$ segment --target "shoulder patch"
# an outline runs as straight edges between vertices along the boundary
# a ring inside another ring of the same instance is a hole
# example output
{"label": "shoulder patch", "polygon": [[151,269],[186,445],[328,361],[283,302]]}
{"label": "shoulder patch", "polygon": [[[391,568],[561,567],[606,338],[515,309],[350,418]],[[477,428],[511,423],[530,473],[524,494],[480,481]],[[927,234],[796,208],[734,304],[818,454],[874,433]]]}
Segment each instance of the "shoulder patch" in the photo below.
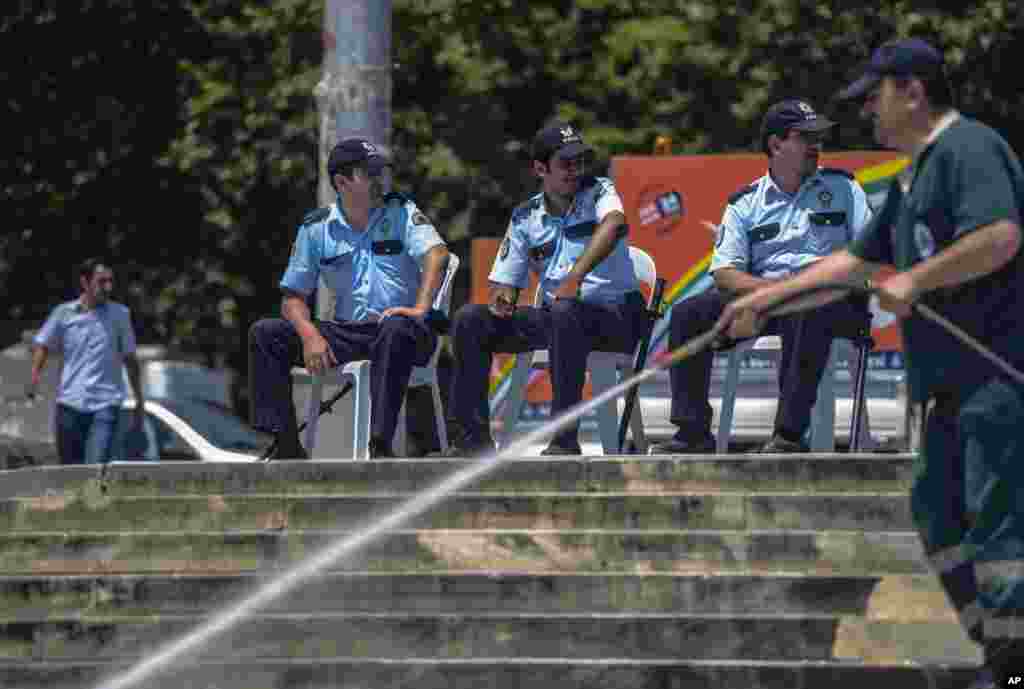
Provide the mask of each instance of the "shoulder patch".
{"label": "shoulder patch", "polygon": [[402,203],[407,202],[411,200],[408,196],[400,192],[394,191],[390,191],[383,196],[384,203],[389,203],[392,201],[398,201]]}
{"label": "shoulder patch", "polygon": [[321,221],[328,217],[330,213],[330,207],[321,207],[307,213],[302,220],[301,225],[305,225]]}
{"label": "shoulder patch", "polygon": [[521,222],[527,218],[532,212],[538,208],[541,202],[540,198],[533,198],[515,207],[512,213],[512,222],[517,223]]}
{"label": "shoulder patch", "polygon": [[421,212],[417,210],[412,215],[411,220],[414,225],[432,225],[431,221]]}
{"label": "shoulder patch", "polygon": [[754,183],[752,183],[732,194],[728,199],[728,204],[734,204],[747,195],[754,192],[758,186]]}
{"label": "shoulder patch", "polygon": [[851,180],[855,180],[855,175],[844,169],[838,168],[824,167],[819,170],[821,174],[826,174],[839,175],[847,178]]}

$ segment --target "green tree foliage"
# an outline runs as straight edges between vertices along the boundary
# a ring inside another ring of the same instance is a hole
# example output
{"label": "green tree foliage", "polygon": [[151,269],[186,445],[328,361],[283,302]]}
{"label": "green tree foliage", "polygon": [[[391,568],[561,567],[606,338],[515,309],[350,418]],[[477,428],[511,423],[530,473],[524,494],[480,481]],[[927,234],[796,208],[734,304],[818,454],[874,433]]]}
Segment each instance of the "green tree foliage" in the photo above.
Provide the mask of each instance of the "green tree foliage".
{"label": "green tree foliage", "polygon": [[[122,297],[134,309],[143,340],[161,342],[245,372],[247,326],[278,308],[277,287],[299,218],[316,203],[317,115],[312,90],[321,73],[323,0],[278,0],[273,3],[241,3],[222,0],[84,0],[59,6],[55,0],[11,0],[0,23],[0,49],[7,70],[0,182],[8,210],[0,241],[0,319],[37,324],[56,301],[74,295],[71,264],[88,254],[109,254],[118,268]],[[893,35],[920,35],[944,48],[961,109],[1001,129],[1018,151],[1024,151],[1024,132],[1015,124],[1024,102],[1024,72],[1013,68],[1024,27],[1016,0],[940,3],[881,0],[868,6],[828,0],[766,0],[734,2],[666,0],[393,0],[393,138],[399,187],[411,192],[464,257],[471,237],[502,234],[512,207],[537,187],[526,162],[532,134],[553,116],[578,124],[601,153],[600,167],[614,154],[648,154],[657,134],[671,134],[677,154],[753,151],[762,112],[774,100],[800,94],[841,120],[829,145],[839,148],[870,148],[870,131],[851,108],[835,108],[828,99],[875,46]]]}

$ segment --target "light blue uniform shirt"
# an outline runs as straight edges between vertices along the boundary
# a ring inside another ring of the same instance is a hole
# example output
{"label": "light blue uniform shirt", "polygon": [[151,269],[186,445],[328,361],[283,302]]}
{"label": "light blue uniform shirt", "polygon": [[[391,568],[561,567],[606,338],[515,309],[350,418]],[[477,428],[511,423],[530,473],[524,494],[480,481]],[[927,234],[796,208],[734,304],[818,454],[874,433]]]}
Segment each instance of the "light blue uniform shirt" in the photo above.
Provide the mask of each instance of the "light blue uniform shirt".
{"label": "light blue uniform shirt", "polygon": [[347,222],[337,203],[309,213],[299,229],[286,270],[279,287],[308,296],[314,290],[321,273],[327,286],[336,292],[335,320],[374,320],[387,308],[415,306],[421,278],[420,260],[429,250],[444,243],[434,227],[412,201],[396,193],[385,196],[385,203],[372,211],[365,231],[356,231]]}
{"label": "light blue uniform shirt", "polygon": [[136,351],[136,339],[131,323],[129,308],[111,300],[87,311],[78,299],[58,305],[52,312],[34,339],[34,343],[62,355],[64,359],[56,398],[57,402],[82,412],[91,413],[112,405],[120,405],[126,395],[123,371],[123,357]]}
{"label": "light blue uniform shirt", "polygon": [[[543,193],[539,193],[515,209],[504,239],[500,246],[489,277],[490,282],[522,288],[527,286],[528,271],[532,270],[540,276],[540,283],[545,302],[552,301],[552,294],[585,250],[597,226],[606,215],[614,211],[623,211],[623,204],[610,178],[585,178],[569,210],[562,216],[551,215],[546,210]],[[626,292],[639,290],[639,283],[629,256],[627,240],[624,236],[605,259],[586,275],[581,285],[581,297],[584,301],[600,303],[619,303]]]}
{"label": "light blue uniform shirt", "polygon": [[789,194],[780,189],[768,173],[731,196],[716,235],[716,244],[709,272],[728,267],[736,268],[757,277],[778,278],[793,274],[810,263],[844,247],[865,228],[872,215],[865,193],[859,184],[847,172],[828,168],[821,168],[805,180],[795,194]]}

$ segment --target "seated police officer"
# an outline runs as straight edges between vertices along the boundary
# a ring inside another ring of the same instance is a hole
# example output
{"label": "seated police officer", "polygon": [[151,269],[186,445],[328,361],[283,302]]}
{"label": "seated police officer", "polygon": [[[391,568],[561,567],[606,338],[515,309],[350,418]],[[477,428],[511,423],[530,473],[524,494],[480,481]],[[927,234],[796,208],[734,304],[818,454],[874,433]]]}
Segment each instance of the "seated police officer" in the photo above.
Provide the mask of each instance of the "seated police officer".
{"label": "seated police officer", "polygon": [[[371,360],[371,458],[392,456],[391,444],[404,394],[414,365],[425,365],[437,345],[431,312],[434,296],[442,282],[449,251],[430,221],[403,195],[390,191],[390,162],[367,140],[352,138],[338,143],[330,153],[327,168],[338,202],[307,214],[300,227],[281,283],[283,319],[262,319],[250,329],[250,373],[252,426],[276,434],[276,452],[271,458],[307,458],[299,441],[289,368],[298,363],[315,375],[353,360]],[[313,322],[307,302],[321,277],[336,294],[335,320]]]}
{"label": "seated police officer", "polygon": [[[712,328],[728,300],[786,277],[847,244],[867,223],[871,214],[864,191],[847,171],[817,167],[823,139],[834,123],[816,113],[804,100],[786,100],[771,106],[763,119],[760,145],[769,158],[769,172],[730,197],[717,233],[710,271],[716,284],[710,289],[673,307],[670,322],[670,350]],[[767,324],[764,332],[781,335],[782,347],[779,374],[780,395],[772,438],[760,450],[764,452],[804,452],[808,449],[803,439],[834,335],[855,333],[871,319],[864,299],[847,299],[818,310],[775,318]],[[714,452],[715,444],[710,431],[713,411],[708,398],[714,352],[705,351],[670,369],[672,400],[670,420],[679,429],[670,441],[651,446],[651,454]]]}
{"label": "seated police officer", "polygon": [[[489,305],[466,304],[455,316],[453,327],[455,357],[451,396],[452,414],[462,434],[448,454],[461,457],[494,449],[489,426],[488,386],[493,352],[515,353],[548,348],[553,392],[552,417],[581,401],[588,355],[592,350],[631,352],[645,328],[646,310],[628,250],[623,206],[611,179],[583,175],[592,150],[571,126],[557,122],[536,133],[532,148],[532,170],[541,181],[541,191],[515,209],[490,273]],[[544,455],[580,454],[577,423],[554,436]],[[529,269],[539,276],[543,307],[516,306],[520,290],[526,286]]]}

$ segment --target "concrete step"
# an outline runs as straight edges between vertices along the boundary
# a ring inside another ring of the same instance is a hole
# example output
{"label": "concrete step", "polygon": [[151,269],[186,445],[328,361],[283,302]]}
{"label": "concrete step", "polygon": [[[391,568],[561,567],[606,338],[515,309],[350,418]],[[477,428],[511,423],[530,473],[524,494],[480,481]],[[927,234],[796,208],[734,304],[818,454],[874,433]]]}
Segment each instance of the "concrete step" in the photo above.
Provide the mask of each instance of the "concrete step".
{"label": "concrete step", "polygon": [[[932,575],[848,575],[751,574],[709,570],[706,574],[635,573],[537,573],[453,571],[430,574],[337,572],[312,581],[268,607],[267,611],[300,613],[389,611],[422,614],[495,612],[518,613],[623,612],[748,613],[864,616],[873,620],[956,621],[936,578]],[[141,575],[0,577],[0,609],[6,619],[44,619],[77,614],[130,616],[200,614],[236,601],[265,580],[259,573],[229,575]]]}
{"label": "concrete step", "polygon": [[[659,457],[632,456],[510,459],[479,480],[472,490],[487,493],[576,492],[613,492],[646,493],[729,490],[736,491],[789,491],[798,486],[807,491],[907,492],[913,455],[905,454],[868,454],[746,455],[736,454]],[[204,495],[362,495],[407,493],[421,490],[473,463],[457,459],[401,459],[397,460],[281,462],[250,464],[224,464],[168,461],[160,464],[114,464],[105,469],[90,467],[43,467],[0,472],[0,498],[45,496],[94,500],[107,496]]]}
{"label": "concrete step", "polygon": [[[957,663],[931,665],[914,663],[874,666],[860,662],[780,661],[705,661],[677,658],[635,660],[613,656],[605,659],[567,660],[525,657],[475,660],[384,658],[372,660],[319,656],[310,658],[226,660],[190,660],[175,666],[175,673],[147,677],[144,684],[129,689],[265,689],[362,689],[382,687],[405,689],[599,689],[829,689],[962,689],[976,672],[973,666]],[[21,689],[65,689],[102,688],[101,680],[110,676],[111,665],[98,661],[0,663],[0,683]]]}
{"label": "concrete step", "polygon": [[[705,660],[839,660],[850,651],[839,648],[847,638],[884,639],[892,655],[922,662],[977,662],[977,651],[956,622],[923,621],[919,622],[870,621],[856,617],[795,615],[695,615],[680,613],[535,613],[516,615],[493,613],[419,615],[377,611],[373,613],[285,613],[252,615],[225,637],[202,643],[205,657],[268,658],[339,656],[358,658],[398,657],[415,658],[488,658],[521,657],[573,659],[624,657],[638,660],[677,657]],[[186,636],[208,618],[196,616],[100,617],[90,616],[0,623],[0,657],[45,660],[105,659],[142,659],[160,645]]]}
{"label": "concrete step", "polygon": [[[435,508],[403,524],[409,528],[456,529],[511,528],[587,529],[606,528],[655,529],[846,529],[885,530],[913,528],[906,493],[807,493],[791,490],[786,492],[682,493],[677,494],[583,493],[537,493],[525,495],[465,493],[452,496]],[[0,500],[0,533],[67,531],[77,533],[122,531],[222,531],[287,527],[291,529],[354,528],[371,524],[398,509],[415,494],[360,496],[275,495],[112,497],[96,501],[56,498],[20,498]]]}
{"label": "concrete step", "polygon": [[[401,530],[368,545],[332,567],[332,571],[429,572],[478,570],[540,572],[654,572],[705,573],[713,571],[746,572],[785,572],[807,574],[910,574],[927,572],[918,536],[913,532],[664,530]],[[230,574],[256,570],[276,571],[316,552],[331,541],[352,536],[351,532],[328,530],[303,531],[297,530],[244,532],[45,533],[0,535],[0,574],[15,575],[33,574],[58,575],[121,573],[157,573]]]}

